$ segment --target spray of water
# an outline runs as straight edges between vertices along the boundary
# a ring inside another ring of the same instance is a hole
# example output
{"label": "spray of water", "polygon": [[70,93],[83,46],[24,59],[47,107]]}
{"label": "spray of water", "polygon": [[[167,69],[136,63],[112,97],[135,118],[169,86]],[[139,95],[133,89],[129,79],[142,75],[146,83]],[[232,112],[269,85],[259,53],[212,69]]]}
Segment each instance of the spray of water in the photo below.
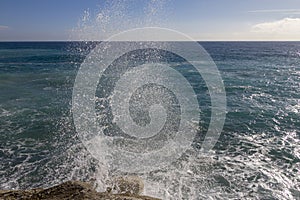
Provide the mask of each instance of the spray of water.
{"label": "spray of water", "polygon": [[70,36],[70,40],[89,41],[102,41],[109,38],[113,35],[121,32],[126,30],[143,27],[164,26],[167,22],[167,12],[166,5],[168,0],[151,0],[146,2],[133,0],[114,0],[112,1],[104,1],[104,3],[98,6],[98,10],[93,10],[89,9],[85,10],[81,18],[78,23],[77,27],[73,28]]}
{"label": "spray of water", "polygon": [[[202,75],[210,91],[213,101],[212,123],[208,132],[208,136],[203,146],[203,151],[210,151],[217,139],[224,122],[224,109],[225,97],[224,87],[214,63],[202,47],[196,42],[187,43],[171,42],[152,42],[175,40],[175,41],[190,40],[187,36],[165,29],[145,28],[125,32],[109,38],[109,41],[102,42],[86,57],[76,77],[73,93],[73,113],[75,125],[80,138],[89,151],[99,162],[98,173],[97,177],[99,189],[104,189],[112,182],[111,177],[129,175],[142,177],[145,183],[145,194],[168,199],[196,198],[199,184],[197,180],[192,181],[188,177],[194,174],[184,175],[186,170],[179,165],[174,167],[174,162],[182,163],[184,155],[192,149],[192,144],[199,130],[199,108],[197,96],[191,83],[180,73],[178,61],[187,65],[197,73]],[[130,15],[128,8],[129,2],[118,1],[113,3],[113,12],[105,9],[93,16],[88,10],[84,15],[78,31],[81,40],[104,40],[100,37],[108,37],[114,34],[131,28],[160,25],[160,14],[163,9],[164,1],[150,1],[143,10],[145,18],[136,19]],[[174,181],[186,177],[184,181]],[[128,42],[111,42],[124,40]],[[173,66],[169,63],[173,58]]]}
{"label": "spray of water", "polygon": [[[187,43],[183,45],[179,43],[155,42],[149,41],[190,40],[185,36],[172,31],[157,29],[136,29],[111,38],[111,36],[125,30],[149,26],[162,26],[165,12],[165,1],[152,0],[142,7],[142,18],[137,18],[135,13],[131,12],[130,6],[134,6],[136,1],[111,1],[105,4],[100,11],[95,14],[88,10],[84,14],[77,28],[73,30],[76,39],[87,41],[109,40],[110,42],[103,42],[88,54],[77,75],[73,92],[73,116],[77,132],[89,152],[99,161],[96,179],[98,189],[103,190],[110,185],[114,176],[137,175],[145,181],[145,194],[166,199],[194,199],[199,197],[199,187],[204,187],[199,181],[203,179],[200,175],[195,178],[195,173],[202,173],[188,170],[186,165],[196,166],[193,158],[185,159],[196,155],[192,148],[192,144],[199,130],[199,108],[197,96],[191,83],[177,69],[183,62],[193,68],[190,62],[194,62],[196,72],[204,76],[212,97],[216,100],[211,103],[217,108],[212,114],[214,123],[209,131],[203,150],[208,151],[213,147],[223,126],[225,98],[223,85],[215,65],[206,52],[196,43]],[[111,42],[122,40],[128,41],[135,42]],[[174,56],[173,65],[169,62]],[[206,67],[201,68],[200,63]]]}

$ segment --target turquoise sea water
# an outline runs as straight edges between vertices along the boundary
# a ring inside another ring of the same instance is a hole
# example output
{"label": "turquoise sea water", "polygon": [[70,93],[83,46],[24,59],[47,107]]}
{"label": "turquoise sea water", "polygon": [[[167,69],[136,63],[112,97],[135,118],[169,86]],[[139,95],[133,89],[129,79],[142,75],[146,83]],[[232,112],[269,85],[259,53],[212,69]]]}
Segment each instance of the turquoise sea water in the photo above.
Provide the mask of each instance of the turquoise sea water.
{"label": "turquoise sea water", "polygon": [[[180,199],[222,198],[285,199],[300,199],[300,43],[294,42],[202,42],[201,44],[208,52],[214,60],[219,69],[225,85],[227,100],[227,114],[223,132],[215,148],[215,155],[209,161],[198,158],[188,159],[188,173],[172,173],[168,174],[169,179],[179,183],[165,189],[172,194],[180,187]],[[88,180],[97,176],[97,162],[85,149],[81,144],[76,134],[71,112],[72,90],[76,74],[82,61],[95,44],[91,43],[54,42],[2,42],[0,46],[0,189],[9,189],[39,187],[45,187],[71,179]],[[200,99],[201,117],[200,126],[204,132],[207,128],[210,117],[210,100],[205,86],[199,77],[187,70],[183,63],[181,72],[196,85],[194,89]],[[194,149],[201,147],[201,142],[195,142]],[[169,62],[181,63],[181,60],[174,59]],[[188,189],[192,184],[193,191]]]}

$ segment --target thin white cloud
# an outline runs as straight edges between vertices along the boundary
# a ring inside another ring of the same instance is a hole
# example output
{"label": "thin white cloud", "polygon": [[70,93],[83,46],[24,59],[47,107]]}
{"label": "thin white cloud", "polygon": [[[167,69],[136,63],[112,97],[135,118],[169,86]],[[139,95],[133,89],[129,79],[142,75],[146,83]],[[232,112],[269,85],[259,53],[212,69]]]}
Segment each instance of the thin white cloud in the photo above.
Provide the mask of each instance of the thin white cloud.
{"label": "thin white cloud", "polygon": [[257,33],[262,33],[280,35],[290,35],[292,36],[296,35],[300,36],[300,18],[285,18],[280,20],[271,22],[260,23],[253,26],[252,27],[251,31]]}
{"label": "thin white cloud", "polygon": [[0,25],[0,30],[5,30],[10,28],[8,26]]}
{"label": "thin white cloud", "polygon": [[280,14],[300,14],[300,9],[273,9],[269,10],[256,10],[248,11],[248,13],[272,13],[275,14],[273,13],[277,14],[275,13]]}

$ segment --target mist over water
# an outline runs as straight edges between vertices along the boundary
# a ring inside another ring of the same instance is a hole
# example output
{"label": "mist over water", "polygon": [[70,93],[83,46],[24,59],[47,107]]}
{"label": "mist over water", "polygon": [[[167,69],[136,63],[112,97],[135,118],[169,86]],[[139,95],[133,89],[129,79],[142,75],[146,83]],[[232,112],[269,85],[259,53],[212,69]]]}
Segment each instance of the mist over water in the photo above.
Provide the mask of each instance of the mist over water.
{"label": "mist over water", "polygon": [[[77,26],[73,28],[70,36],[70,40],[89,41],[102,41],[107,39],[114,35],[127,30],[136,28],[151,27],[164,27],[168,20],[168,15],[169,11],[166,5],[170,2],[167,0],[154,0],[146,1],[124,0],[114,0],[112,1],[105,1],[101,4],[94,8],[87,9],[82,15],[81,19],[79,21]],[[137,9],[139,13],[135,13]]]}
{"label": "mist over water", "polygon": [[[196,124],[198,133],[190,149],[184,153],[181,157],[164,168],[146,173],[133,173],[145,180],[145,194],[166,199],[202,199],[206,198],[219,199],[298,199],[300,195],[300,151],[299,147],[300,137],[300,101],[300,59],[299,55],[300,43],[249,43],[241,42],[231,43],[214,42],[201,44],[209,53],[217,64],[225,84],[227,99],[227,116],[222,134],[211,155],[204,155],[199,152],[209,124],[211,115],[211,99],[204,81],[185,61],[179,58],[160,54],[162,60],[184,75],[193,87],[199,101],[200,112],[200,124]],[[0,89],[1,93],[0,100],[0,187],[4,189],[47,187],[70,179],[85,180],[96,179],[98,190],[103,191],[108,187],[111,176],[128,174],[118,170],[108,168],[104,160],[95,159],[82,143],[75,129],[71,110],[72,92],[76,75],[87,54],[95,47],[96,43],[81,42],[77,43],[0,43]],[[100,12],[94,12],[93,8],[83,14],[83,18],[75,29],[71,38],[89,41],[97,41],[106,39],[112,35],[127,29],[148,26],[163,26],[163,20],[160,16],[164,15],[166,1],[150,1],[140,10],[145,13],[145,19],[135,19],[129,8],[135,1],[127,1],[112,1],[100,6]],[[96,94],[97,123],[106,129],[106,134],[114,136],[119,131],[110,126],[110,116],[104,115],[110,113],[111,98],[101,94],[103,87],[99,82]],[[140,125],[152,123],[146,116],[139,121],[139,110],[133,110],[133,119]],[[115,68],[127,66],[126,59],[116,64]],[[176,99],[171,95],[170,101],[176,106]],[[110,78],[103,82],[111,86]],[[132,100],[137,100],[138,90]],[[147,106],[146,97],[142,105]],[[115,75],[112,70],[108,75]],[[108,127],[103,126],[106,122]]]}

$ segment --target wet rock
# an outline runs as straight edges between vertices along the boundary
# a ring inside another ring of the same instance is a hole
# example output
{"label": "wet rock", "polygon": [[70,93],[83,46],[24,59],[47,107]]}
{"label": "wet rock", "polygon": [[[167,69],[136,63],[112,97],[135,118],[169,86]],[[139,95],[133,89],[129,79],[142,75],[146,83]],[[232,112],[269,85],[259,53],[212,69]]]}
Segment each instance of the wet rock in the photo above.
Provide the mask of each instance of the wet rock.
{"label": "wet rock", "polygon": [[122,194],[126,194],[141,195],[143,192],[144,188],[144,184],[142,180],[142,179],[137,176],[122,176],[120,177],[115,177],[112,184],[113,186],[113,192],[119,193]]}
{"label": "wet rock", "polygon": [[[69,181],[59,185],[45,189],[20,190],[0,190],[0,199],[7,200],[21,200],[19,199],[26,200],[157,200],[159,199],[145,196],[141,196],[136,193],[136,187],[133,188],[132,193],[113,194],[110,192],[99,192],[95,191],[91,184],[83,182],[77,181]],[[118,191],[127,191],[122,188]],[[134,182],[130,182],[131,185]]]}

